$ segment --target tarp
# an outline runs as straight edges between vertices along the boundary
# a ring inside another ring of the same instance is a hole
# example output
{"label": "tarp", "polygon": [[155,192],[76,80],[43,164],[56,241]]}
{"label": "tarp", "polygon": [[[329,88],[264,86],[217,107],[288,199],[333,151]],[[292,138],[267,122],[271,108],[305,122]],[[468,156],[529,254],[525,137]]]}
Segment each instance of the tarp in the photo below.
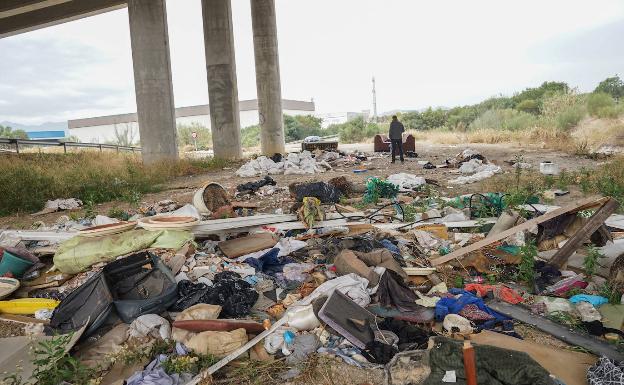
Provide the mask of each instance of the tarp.
{"label": "tarp", "polygon": [[96,263],[113,261],[116,257],[149,248],[179,248],[193,238],[190,232],[182,231],[158,231],[132,230],[122,233],[108,236],[89,238],[77,236],[61,243],[53,259],[56,268],[63,273],[72,274],[80,273]]}

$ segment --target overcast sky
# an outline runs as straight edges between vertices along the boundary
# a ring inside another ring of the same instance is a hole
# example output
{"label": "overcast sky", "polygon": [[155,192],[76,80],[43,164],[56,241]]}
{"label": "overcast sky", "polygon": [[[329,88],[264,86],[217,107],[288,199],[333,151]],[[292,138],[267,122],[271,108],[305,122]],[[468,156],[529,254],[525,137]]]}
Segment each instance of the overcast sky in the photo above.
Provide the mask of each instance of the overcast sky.
{"label": "overcast sky", "polygon": [[[501,93],[509,95],[528,86],[535,86],[546,80],[563,80],[582,91],[592,90],[599,81],[624,70],[624,50],[620,44],[624,32],[624,0],[526,0],[522,1],[442,0],[276,0],[283,98],[315,100],[318,112],[358,111],[371,108],[371,76],[376,76],[378,111],[474,103]],[[89,18],[0,40],[0,119],[28,124],[136,111],[127,11],[124,9]],[[175,106],[208,103],[200,0],[167,0]],[[251,20],[249,0],[232,0],[233,8],[239,97],[246,100],[256,98]]]}

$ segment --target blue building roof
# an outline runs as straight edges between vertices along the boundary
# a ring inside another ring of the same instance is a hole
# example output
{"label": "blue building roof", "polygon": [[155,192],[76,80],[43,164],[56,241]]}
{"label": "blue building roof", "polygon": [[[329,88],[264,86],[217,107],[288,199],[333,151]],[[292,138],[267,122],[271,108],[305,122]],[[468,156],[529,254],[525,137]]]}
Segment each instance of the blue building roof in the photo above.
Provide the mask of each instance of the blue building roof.
{"label": "blue building roof", "polygon": [[60,139],[65,137],[66,136],[64,131],[28,131],[27,134],[29,139]]}

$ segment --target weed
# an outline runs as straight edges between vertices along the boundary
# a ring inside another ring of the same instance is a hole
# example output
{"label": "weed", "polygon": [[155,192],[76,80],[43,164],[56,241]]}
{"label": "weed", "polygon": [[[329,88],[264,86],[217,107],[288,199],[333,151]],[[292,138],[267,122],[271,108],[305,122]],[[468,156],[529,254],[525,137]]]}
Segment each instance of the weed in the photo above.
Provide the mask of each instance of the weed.
{"label": "weed", "polygon": [[129,219],[130,215],[125,211],[121,209],[117,208],[112,208],[108,211],[107,216],[109,217],[118,219],[123,221],[127,221]]}
{"label": "weed", "polygon": [[598,288],[598,293],[599,295],[608,299],[610,304],[619,304],[621,300],[621,294],[615,287],[611,285],[607,282],[606,281],[603,285]]}
{"label": "weed", "polygon": [[166,360],[164,360],[161,364],[166,373],[171,374],[178,373],[176,374],[189,373],[196,375],[202,370],[211,366],[220,360],[211,355],[207,355],[191,353],[189,355],[181,356],[171,356]]}
{"label": "weed", "polygon": [[557,323],[570,327],[574,329],[581,329],[581,324],[580,320],[569,313],[561,311],[556,311],[549,314],[548,318]]}
{"label": "weed", "polygon": [[535,259],[538,254],[538,249],[534,243],[527,243],[520,248],[521,261],[518,267],[517,279],[526,283],[532,287],[534,282],[535,275],[535,271],[534,267],[535,263]]}
{"label": "weed", "polygon": [[599,251],[599,249],[592,245],[587,247],[587,256],[584,258],[583,265],[586,275],[590,278],[595,274],[599,267],[601,267],[599,260],[606,257]]}
{"label": "weed", "polygon": [[72,337],[72,333],[64,335],[60,335],[49,340],[41,341],[35,346],[33,363],[35,367],[31,379],[24,381],[22,377],[17,373],[12,374],[4,378],[3,382],[10,385],[56,385],[64,383],[73,384],[92,384],[95,372],[92,368],[87,367],[67,353],[65,351],[65,347]]}
{"label": "weed", "polygon": [[84,202],[90,201],[94,204],[120,199],[135,201],[137,194],[143,194],[160,190],[165,182],[178,176],[190,175],[226,166],[226,161],[212,159],[171,161],[147,165],[143,164],[139,157],[127,154],[81,152],[68,154],[37,154],[29,153],[17,155],[0,155],[0,167],[3,171],[0,175],[0,215],[6,215],[18,212],[33,212],[41,209],[47,200],[72,197],[80,199]]}

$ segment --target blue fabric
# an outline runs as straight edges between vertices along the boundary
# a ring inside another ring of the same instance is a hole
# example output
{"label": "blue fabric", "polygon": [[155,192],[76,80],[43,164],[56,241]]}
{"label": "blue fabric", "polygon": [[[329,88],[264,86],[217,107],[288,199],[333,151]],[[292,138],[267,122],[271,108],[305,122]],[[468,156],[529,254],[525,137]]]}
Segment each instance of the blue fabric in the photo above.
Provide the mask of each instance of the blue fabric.
{"label": "blue fabric", "polygon": [[281,258],[278,257],[280,250],[279,248],[273,248],[258,258],[247,258],[245,262],[254,268],[258,272],[262,272],[266,274],[274,277],[277,273],[281,273],[285,264],[294,262],[294,260],[290,258],[285,257]]}
{"label": "blue fabric", "polygon": [[487,307],[482,299],[467,291],[460,289],[450,289],[449,292],[454,295],[462,295],[457,298],[442,298],[436,303],[435,312],[435,319],[441,323],[448,314],[458,314],[467,304],[474,304],[481,310],[496,318],[483,325],[489,326],[504,320],[508,320],[509,318]]}
{"label": "blue fabric", "polygon": [[569,301],[574,304],[576,304],[579,302],[588,302],[594,306],[594,307],[598,307],[609,302],[607,298],[595,295],[582,294],[578,294],[573,296],[569,298]]}
{"label": "blue fabric", "polygon": [[401,253],[398,247],[394,245],[391,241],[387,239],[384,239],[379,242],[383,245],[383,246],[393,254],[396,255],[401,256]]}

